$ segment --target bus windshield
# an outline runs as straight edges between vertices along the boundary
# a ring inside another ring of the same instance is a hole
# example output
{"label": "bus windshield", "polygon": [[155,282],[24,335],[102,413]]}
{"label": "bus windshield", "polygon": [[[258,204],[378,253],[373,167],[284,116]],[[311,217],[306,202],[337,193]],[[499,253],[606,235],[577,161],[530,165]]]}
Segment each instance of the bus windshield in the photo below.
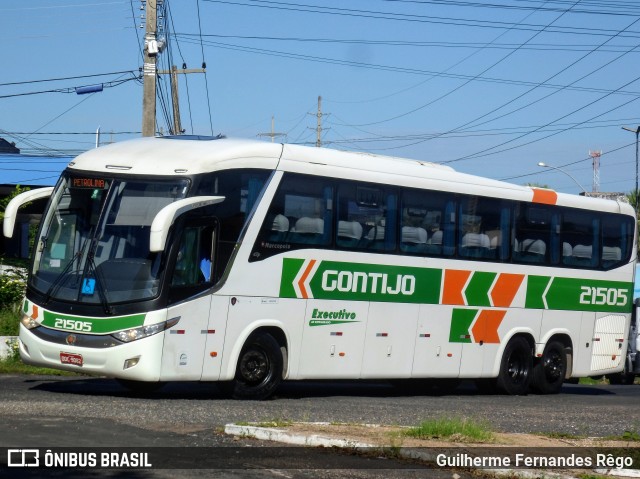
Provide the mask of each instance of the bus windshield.
{"label": "bus windshield", "polygon": [[104,305],[106,310],[109,304],[150,299],[159,294],[161,253],[151,253],[149,247],[150,226],[154,217],[163,207],[186,196],[189,185],[188,179],[153,180],[83,177],[66,174],[57,185],[37,239],[30,286],[46,296],[45,302],[51,299]]}

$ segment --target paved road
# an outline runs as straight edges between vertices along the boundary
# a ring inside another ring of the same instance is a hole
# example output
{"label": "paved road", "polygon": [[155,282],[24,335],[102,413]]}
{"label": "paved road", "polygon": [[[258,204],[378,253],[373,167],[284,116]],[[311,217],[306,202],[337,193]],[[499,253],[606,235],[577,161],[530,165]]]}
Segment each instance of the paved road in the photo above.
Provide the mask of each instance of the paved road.
{"label": "paved road", "polygon": [[[297,421],[325,421],[414,425],[425,419],[447,416],[461,416],[489,420],[497,430],[508,432],[553,432],[594,436],[618,435],[629,429],[640,434],[640,386],[590,386],[566,385],[560,395],[512,397],[479,394],[472,385],[464,385],[452,394],[444,396],[407,394],[383,382],[354,383],[306,382],[284,384],[273,399],[263,402],[226,400],[220,395],[215,385],[203,383],[171,383],[159,392],[143,397],[130,393],[114,381],[100,378],[62,377],[0,376],[0,447],[105,447],[180,446],[185,447],[262,446],[250,440],[235,440],[220,433],[222,425],[231,422],[283,419]],[[314,476],[312,472],[298,471],[290,477],[344,477],[344,471],[324,473]],[[399,477],[426,477],[424,471],[398,471]],[[376,477],[371,471],[350,470],[351,477]],[[255,465],[250,474],[262,477],[278,477],[281,472],[255,472]],[[233,471],[226,471],[227,477],[246,477]],[[344,467],[369,467],[366,463]],[[385,473],[379,477],[392,477]],[[433,470],[427,477],[434,477]]]}

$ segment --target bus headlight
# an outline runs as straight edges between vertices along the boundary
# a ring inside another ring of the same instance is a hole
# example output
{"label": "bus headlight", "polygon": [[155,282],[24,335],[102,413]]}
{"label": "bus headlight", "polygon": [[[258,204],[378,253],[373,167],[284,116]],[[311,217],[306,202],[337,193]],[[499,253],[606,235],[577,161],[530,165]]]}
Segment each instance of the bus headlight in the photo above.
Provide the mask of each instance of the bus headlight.
{"label": "bus headlight", "polygon": [[163,322],[139,327],[121,331],[112,334],[112,336],[121,341],[126,343],[144,338],[161,332],[177,324],[181,317],[176,317]]}
{"label": "bus headlight", "polygon": [[41,325],[35,320],[28,315],[24,314],[23,314],[21,318],[21,322],[23,326],[27,329],[33,329]]}

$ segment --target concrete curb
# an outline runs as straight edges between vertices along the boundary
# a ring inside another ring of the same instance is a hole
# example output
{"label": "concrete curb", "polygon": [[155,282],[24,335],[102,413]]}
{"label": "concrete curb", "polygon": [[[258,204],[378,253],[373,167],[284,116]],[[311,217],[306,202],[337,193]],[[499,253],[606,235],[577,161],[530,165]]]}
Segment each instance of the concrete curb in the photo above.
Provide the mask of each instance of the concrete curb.
{"label": "concrete curb", "polygon": [[[226,425],[224,430],[225,434],[242,437],[248,437],[294,445],[310,447],[335,447],[355,449],[379,450],[392,449],[386,447],[345,439],[341,439],[312,434],[310,435],[292,433],[283,429],[246,425],[239,425],[231,423]],[[413,448],[393,448],[393,453],[401,458],[417,460],[427,462],[436,462],[436,453],[417,451]],[[540,478],[542,472],[516,469],[483,469],[488,473],[503,477],[517,477],[525,479],[534,479]],[[612,476],[640,478],[640,470],[630,469],[593,469],[593,473]],[[575,477],[567,474],[548,472],[544,471],[543,478],[566,479],[575,479]],[[310,423],[309,424],[327,425],[330,423]]]}

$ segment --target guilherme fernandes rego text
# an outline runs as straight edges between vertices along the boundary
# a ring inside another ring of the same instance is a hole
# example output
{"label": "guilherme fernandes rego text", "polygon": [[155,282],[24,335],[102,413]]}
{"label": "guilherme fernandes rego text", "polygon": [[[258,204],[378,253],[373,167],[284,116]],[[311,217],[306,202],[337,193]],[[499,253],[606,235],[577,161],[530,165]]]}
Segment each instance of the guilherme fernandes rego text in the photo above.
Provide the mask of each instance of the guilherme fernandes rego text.
{"label": "guilherme fernandes rego text", "polygon": [[597,454],[593,457],[570,454],[562,456],[536,456],[517,453],[510,456],[500,456],[496,455],[476,456],[466,453],[458,453],[454,454],[437,454],[436,459],[436,464],[441,467],[506,468],[512,467],[517,468],[588,468],[592,467],[617,468],[629,467],[633,465],[633,458],[626,456],[615,456],[611,454]]}

